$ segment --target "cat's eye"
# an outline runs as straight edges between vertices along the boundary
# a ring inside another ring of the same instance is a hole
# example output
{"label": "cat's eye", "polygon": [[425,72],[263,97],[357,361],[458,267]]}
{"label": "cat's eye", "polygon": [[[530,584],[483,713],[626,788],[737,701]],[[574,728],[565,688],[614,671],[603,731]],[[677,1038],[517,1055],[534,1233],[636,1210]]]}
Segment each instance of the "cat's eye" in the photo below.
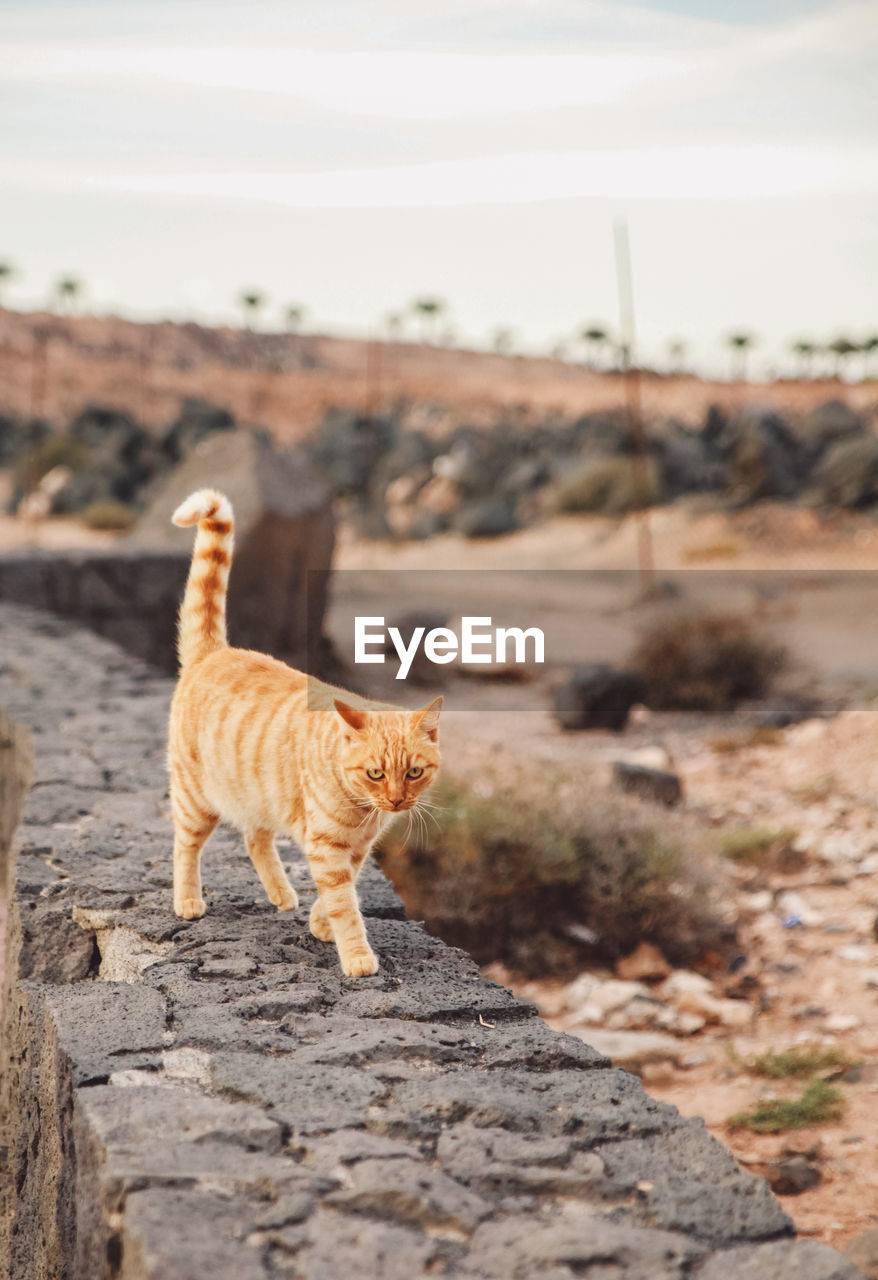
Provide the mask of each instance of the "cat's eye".
{"label": "cat's eye", "polygon": [[420,778],[424,771],[422,767],[418,766],[412,766],[407,772],[407,777],[414,780],[414,779]]}
{"label": "cat's eye", "polygon": [[371,767],[366,770],[367,776],[370,780],[376,781],[380,780],[385,776],[384,771],[376,767]]}

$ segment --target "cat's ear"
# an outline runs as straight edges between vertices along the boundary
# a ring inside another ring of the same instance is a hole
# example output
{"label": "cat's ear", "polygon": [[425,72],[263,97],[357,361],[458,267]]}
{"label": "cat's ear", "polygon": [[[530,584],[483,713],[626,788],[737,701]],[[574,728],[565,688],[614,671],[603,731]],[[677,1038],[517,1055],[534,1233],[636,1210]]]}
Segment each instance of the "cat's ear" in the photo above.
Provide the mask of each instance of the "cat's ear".
{"label": "cat's ear", "polygon": [[420,728],[431,742],[436,742],[438,738],[438,726],[439,716],[443,703],[443,697],[440,695],[424,708],[414,713],[414,720],[416,727]]}
{"label": "cat's ear", "polygon": [[342,719],[348,726],[357,732],[362,731],[367,722],[367,711],[352,706],[336,698],[333,704],[337,712]]}

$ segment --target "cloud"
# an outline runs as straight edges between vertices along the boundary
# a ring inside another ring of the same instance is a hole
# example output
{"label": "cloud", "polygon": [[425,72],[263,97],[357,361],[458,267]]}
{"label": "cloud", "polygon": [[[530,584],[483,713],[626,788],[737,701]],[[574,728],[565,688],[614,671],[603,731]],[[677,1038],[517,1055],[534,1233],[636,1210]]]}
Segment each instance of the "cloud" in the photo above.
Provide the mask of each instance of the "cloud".
{"label": "cloud", "polygon": [[479,54],[416,50],[376,50],[368,51],[249,48],[33,48],[22,48],[6,75],[11,82],[80,83],[126,87],[167,82],[207,89],[278,95],[311,102],[326,110],[362,117],[442,120],[490,116],[616,101],[646,82],[673,74],[680,63],[671,57],[639,53]]}
{"label": "cloud", "polygon": [[835,192],[867,180],[858,152],[841,159],[832,153],[796,148],[754,147],[735,148],[681,147],[596,151],[530,152],[432,163],[299,173],[254,171],[133,174],[103,181],[100,186],[117,191],[206,199],[231,199],[267,202],[301,208],[339,208],[457,206],[518,203],[571,198],[660,199],[748,199]]}

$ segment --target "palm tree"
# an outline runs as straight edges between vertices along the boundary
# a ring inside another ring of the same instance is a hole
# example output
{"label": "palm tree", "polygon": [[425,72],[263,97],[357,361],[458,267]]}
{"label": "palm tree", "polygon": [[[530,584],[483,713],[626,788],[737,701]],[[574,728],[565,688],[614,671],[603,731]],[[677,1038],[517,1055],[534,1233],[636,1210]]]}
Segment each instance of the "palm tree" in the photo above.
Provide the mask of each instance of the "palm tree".
{"label": "palm tree", "polygon": [[425,342],[429,341],[429,334],[435,336],[438,319],[445,309],[445,303],[437,297],[424,296],[413,300],[412,305],[412,310],[421,317],[422,333],[422,340]]}
{"label": "palm tree", "polygon": [[259,311],[263,308],[266,302],[266,296],[257,289],[251,288],[241,292],[238,299],[243,311],[246,329],[254,328]]}
{"label": "palm tree", "polygon": [[592,324],[582,330],[579,335],[581,341],[586,344],[587,350],[591,349],[594,353],[590,361],[591,367],[595,369],[598,365],[600,354],[609,341],[610,337],[609,331],[605,326],[598,324]]}
{"label": "palm tree", "polygon": [[399,312],[387,312],[384,318],[384,322],[388,335],[393,340],[397,342],[400,338],[404,327],[405,319],[404,313]]}
{"label": "palm tree", "polygon": [[14,266],[11,262],[5,260],[0,262],[0,292],[4,289],[16,275],[16,270]]}
{"label": "palm tree", "polygon": [[747,354],[756,343],[757,339],[752,333],[741,330],[730,332],[726,339],[726,343],[730,348],[733,355],[732,376],[733,380],[747,381]]}
{"label": "palm tree", "polygon": [[515,338],[514,330],[508,327],[502,326],[496,326],[492,333],[492,347],[495,353],[502,355],[508,355],[513,349]]}
{"label": "palm tree", "polygon": [[59,310],[70,313],[74,312],[83,290],[83,284],[76,276],[66,275],[58,278],[55,283],[54,289],[55,297]]}
{"label": "palm tree", "polygon": [[677,376],[683,372],[684,362],[687,349],[687,345],[683,339],[676,338],[669,340],[667,348],[669,360],[669,372]]}
{"label": "palm tree", "polygon": [[844,367],[849,358],[859,350],[858,345],[846,336],[840,335],[826,345],[827,352],[833,355],[835,360],[835,377],[842,378]]}
{"label": "palm tree", "polygon": [[873,363],[874,354],[878,349],[878,334],[873,334],[864,340],[861,346],[861,350],[864,356],[864,378],[869,378],[873,376],[871,372],[871,367]]}
{"label": "palm tree", "polygon": [[790,343],[790,349],[799,359],[800,365],[799,376],[803,378],[810,377],[813,359],[818,349],[816,343],[808,339],[797,339]]}
{"label": "palm tree", "polygon": [[306,310],[304,306],[300,304],[289,304],[285,310],[285,321],[288,332],[295,333],[299,330],[303,323],[306,314]]}

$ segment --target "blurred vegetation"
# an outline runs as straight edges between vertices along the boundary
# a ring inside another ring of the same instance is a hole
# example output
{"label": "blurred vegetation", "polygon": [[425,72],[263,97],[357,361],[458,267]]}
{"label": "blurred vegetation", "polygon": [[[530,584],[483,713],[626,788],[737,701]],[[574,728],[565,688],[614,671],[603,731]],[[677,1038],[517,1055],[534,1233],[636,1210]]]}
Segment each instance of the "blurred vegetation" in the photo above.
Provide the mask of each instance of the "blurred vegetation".
{"label": "blurred vegetation", "polygon": [[752,828],[735,828],[715,833],[712,843],[719,854],[741,865],[790,872],[800,868],[805,858],[792,848],[799,832],[791,828],[756,827]]}
{"label": "blurred vegetation", "polygon": [[28,493],[35,488],[43,477],[56,467],[65,466],[75,473],[85,471],[92,463],[92,452],[81,442],[68,435],[60,434],[50,436],[18,458],[13,469],[13,480],[16,488]]}
{"label": "blurred vegetation", "polygon": [[751,1068],[753,1073],[772,1079],[811,1077],[822,1071],[844,1070],[854,1065],[854,1060],[847,1055],[843,1049],[834,1045],[814,1046],[788,1049],[777,1052],[769,1051],[756,1058]]}
{"label": "blurred vegetation", "polygon": [[708,865],[694,854],[687,828],[680,821],[632,799],[600,792],[584,784],[581,776],[565,776],[546,768],[493,783],[482,776],[471,785],[445,777],[429,795],[439,809],[436,821],[422,821],[410,832],[400,823],[384,836],[379,861],[406,903],[410,915],[424,919],[431,932],[465,949],[481,963],[498,960],[528,975],[560,974],[580,968],[585,958],[612,962],[646,940],[655,943],[673,963],[692,965],[706,952],[723,952],[734,939],[716,904]]}
{"label": "blurred vegetation", "polygon": [[608,515],[620,515],[654,505],[661,501],[661,484],[658,469],[651,459],[638,466],[629,456],[613,455],[584,462],[566,474],[556,485],[550,496],[550,504],[553,511],[559,513],[598,513]]}
{"label": "blurred vegetation", "polygon": [[785,651],[758,631],[746,616],[728,613],[686,612],[661,618],[642,633],[636,646],[631,665],[644,679],[648,688],[647,705],[657,709],[723,711],[731,709],[742,699],[762,697],[787,660]]}
{"label": "blurred vegetation", "polygon": [[93,530],[114,531],[128,531],[134,524],[137,518],[135,510],[123,503],[114,499],[104,499],[91,502],[80,514],[80,518],[87,527]]}
{"label": "blurred vegetation", "polygon": [[791,1099],[772,1099],[760,1101],[752,1110],[735,1113],[727,1122],[732,1129],[746,1128],[757,1133],[779,1133],[792,1129],[800,1129],[840,1119],[844,1109],[844,1101],[841,1092],[819,1077],[811,1080],[799,1097]]}

